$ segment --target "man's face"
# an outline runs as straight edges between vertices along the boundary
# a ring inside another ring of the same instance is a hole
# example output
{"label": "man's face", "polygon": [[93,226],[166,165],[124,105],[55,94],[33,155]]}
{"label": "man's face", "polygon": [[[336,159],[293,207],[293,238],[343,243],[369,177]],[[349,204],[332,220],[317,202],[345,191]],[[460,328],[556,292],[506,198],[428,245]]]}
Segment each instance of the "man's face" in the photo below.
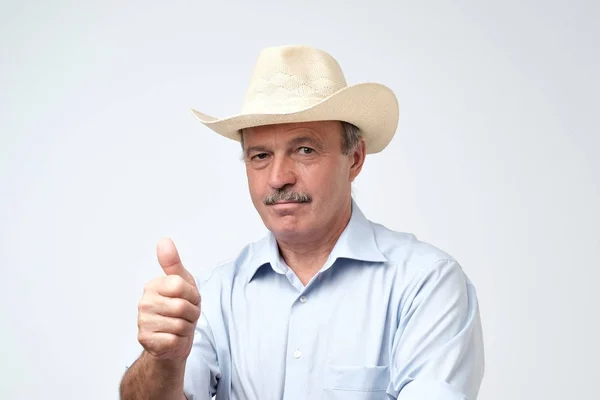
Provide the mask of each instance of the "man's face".
{"label": "man's face", "polygon": [[251,128],[244,131],[244,156],[251,198],[266,227],[280,239],[306,239],[324,234],[340,214],[346,211],[350,201],[351,183],[358,174],[364,161],[365,151],[364,142],[361,138],[357,151],[347,155],[342,153],[342,124],[337,121],[317,122],[272,125]]}

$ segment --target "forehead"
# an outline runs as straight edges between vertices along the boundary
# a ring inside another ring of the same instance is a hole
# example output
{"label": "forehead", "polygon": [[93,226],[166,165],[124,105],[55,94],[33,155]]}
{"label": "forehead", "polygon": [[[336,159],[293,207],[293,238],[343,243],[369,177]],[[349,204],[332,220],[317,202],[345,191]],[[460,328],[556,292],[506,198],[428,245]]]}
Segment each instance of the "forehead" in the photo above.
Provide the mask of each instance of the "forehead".
{"label": "forehead", "polygon": [[332,139],[338,141],[342,130],[341,122],[337,121],[317,121],[313,122],[292,123],[268,125],[255,127],[244,129],[243,134],[243,139],[245,143],[261,141],[283,140],[284,141],[292,140],[298,136],[312,136],[326,142]]}

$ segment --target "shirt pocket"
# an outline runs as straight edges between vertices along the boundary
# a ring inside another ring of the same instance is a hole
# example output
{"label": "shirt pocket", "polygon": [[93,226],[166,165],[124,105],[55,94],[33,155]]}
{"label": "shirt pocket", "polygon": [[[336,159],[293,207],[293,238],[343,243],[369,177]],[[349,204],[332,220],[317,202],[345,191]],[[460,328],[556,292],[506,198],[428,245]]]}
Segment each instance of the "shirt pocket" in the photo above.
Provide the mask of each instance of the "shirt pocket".
{"label": "shirt pocket", "polygon": [[330,365],[325,369],[324,393],[323,400],[336,400],[340,399],[353,400],[371,400],[388,399],[386,391],[390,382],[389,369],[387,366],[374,366],[370,367],[358,366],[352,366]]}

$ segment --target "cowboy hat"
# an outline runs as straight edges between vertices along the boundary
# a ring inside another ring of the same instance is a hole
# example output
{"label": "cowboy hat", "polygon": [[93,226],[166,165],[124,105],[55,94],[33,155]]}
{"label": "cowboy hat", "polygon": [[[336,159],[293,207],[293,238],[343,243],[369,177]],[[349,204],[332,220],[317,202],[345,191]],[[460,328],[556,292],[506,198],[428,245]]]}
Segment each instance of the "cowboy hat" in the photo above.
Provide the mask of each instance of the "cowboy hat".
{"label": "cowboy hat", "polygon": [[260,52],[243,105],[241,113],[227,118],[216,118],[192,109],[192,113],[208,128],[227,138],[240,141],[242,129],[258,126],[283,123],[331,120],[345,121],[358,127],[366,143],[367,154],[376,153],[384,149],[392,138],[397,128],[399,115],[398,100],[390,88],[378,83],[361,83],[348,86],[341,68],[337,61],[329,53],[307,46],[279,46],[264,49]]}

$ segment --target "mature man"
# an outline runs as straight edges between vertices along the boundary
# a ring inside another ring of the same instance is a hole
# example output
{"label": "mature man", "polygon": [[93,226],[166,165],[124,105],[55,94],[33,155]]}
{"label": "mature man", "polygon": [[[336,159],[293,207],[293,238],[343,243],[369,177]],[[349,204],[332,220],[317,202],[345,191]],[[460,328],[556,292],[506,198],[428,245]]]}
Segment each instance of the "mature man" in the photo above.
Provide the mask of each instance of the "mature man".
{"label": "mature man", "polygon": [[334,399],[471,400],[477,397],[484,370],[482,337],[476,292],[454,258],[411,234],[395,232],[366,219],[351,196],[351,185],[361,170],[367,154],[381,151],[390,142],[398,123],[398,104],[392,90],[373,82],[347,86],[340,66],[328,53],[306,46],[282,46],[261,51],[241,115],[219,120],[193,111],[204,124],[225,137],[242,141],[251,200],[269,231],[268,237],[247,246],[232,263],[216,268],[207,282],[200,286],[182,264],[174,244],[168,238],[158,242],[158,260],[166,275],[148,283],[139,304],[139,340],[145,350],[120,382],[122,399],[227,399]]}

